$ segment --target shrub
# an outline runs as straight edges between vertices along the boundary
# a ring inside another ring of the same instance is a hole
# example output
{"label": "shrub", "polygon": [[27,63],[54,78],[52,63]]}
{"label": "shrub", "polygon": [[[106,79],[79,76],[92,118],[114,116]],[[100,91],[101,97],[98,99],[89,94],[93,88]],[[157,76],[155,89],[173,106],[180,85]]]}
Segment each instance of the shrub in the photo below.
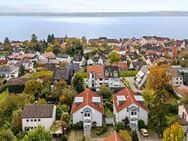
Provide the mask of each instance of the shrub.
{"label": "shrub", "polygon": [[139,120],[138,123],[138,125],[139,129],[144,128],[146,128],[146,126],[143,120]]}
{"label": "shrub", "polygon": [[125,128],[125,124],[124,126],[123,122],[119,122],[115,125],[115,129],[118,133],[119,130],[124,130]]}
{"label": "shrub", "polygon": [[102,126],[102,127],[96,129],[96,135],[99,135],[97,136],[104,134],[107,130],[106,126]]}
{"label": "shrub", "polygon": [[67,137],[63,135],[61,138],[61,141],[67,141]]}
{"label": "shrub", "polygon": [[134,131],[131,133],[132,141],[139,141],[138,136],[136,131]]}
{"label": "shrub", "polygon": [[77,122],[77,123],[72,125],[74,130],[75,128],[76,130],[79,129],[83,129],[83,123],[84,122],[81,121]]}

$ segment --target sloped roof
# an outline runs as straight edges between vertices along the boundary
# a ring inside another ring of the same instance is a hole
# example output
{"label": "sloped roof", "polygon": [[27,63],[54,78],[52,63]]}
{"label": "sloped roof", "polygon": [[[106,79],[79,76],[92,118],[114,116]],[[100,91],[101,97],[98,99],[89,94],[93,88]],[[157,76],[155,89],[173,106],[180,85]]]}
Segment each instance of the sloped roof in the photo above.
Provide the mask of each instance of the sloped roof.
{"label": "sloped roof", "polygon": [[[136,94],[131,90],[133,89],[125,88],[121,90],[114,95],[113,94],[113,99],[115,107],[117,112],[119,112],[124,109],[131,105],[131,104],[135,104],[142,108],[143,109],[147,111],[149,110],[141,103],[137,101],[136,100],[134,96]],[[126,97],[126,101],[119,105],[117,100],[117,96],[124,96]]]}
{"label": "sloped roof", "polygon": [[24,107],[24,112],[23,110],[22,118],[51,118],[53,115],[54,105],[50,104],[32,104],[34,105],[29,105]]}
{"label": "sloped roof", "polygon": [[87,66],[87,77],[89,77],[89,73],[94,73],[95,74],[95,78],[97,79],[104,78],[104,66],[102,65],[95,65],[91,66]]}
{"label": "sloped roof", "polygon": [[[103,113],[103,108],[102,97],[98,96],[97,93],[87,88],[88,89],[86,89],[78,95],[75,97],[83,97],[83,102],[79,103],[80,104],[73,103],[72,106],[72,112],[75,112],[79,110],[85,106],[87,105],[93,108],[102,113]],[[101,101],[99,105],[92,102],[92,98],[95,97],[100,97],[101,99]]]}

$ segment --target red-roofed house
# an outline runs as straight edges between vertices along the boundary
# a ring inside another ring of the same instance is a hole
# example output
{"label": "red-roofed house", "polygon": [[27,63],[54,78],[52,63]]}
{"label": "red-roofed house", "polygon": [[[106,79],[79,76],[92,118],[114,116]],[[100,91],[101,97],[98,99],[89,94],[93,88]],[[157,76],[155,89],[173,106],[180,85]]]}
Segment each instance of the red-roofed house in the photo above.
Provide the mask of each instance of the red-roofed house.
{"label": "red-roofed house", "polygon": [[127,118],[129,119],[129,124],[131,128],[137,128],[138,126],[138,122],[139,120],[143,120],[147,126],[148,120],[148,111],[147,107],[144,106],[144,100],[141,95],[136,95],[131,89],[125,88],[121,90],[113,96],[113,104],[114,102],[113,112],[115,116],[116,120],[116,122],[120,122]]}
{"label": "red-roofed house", "polygon": [[92,66],[87,66],[87,75],[88,87],[91,88],[96,88],[96,89],[100,88],[100,87],[104,82],[104,77],[105,79],[104,72],[104,66],[102,65],[94,65]]}
{"label": "red-roofed house", "polygon": [[101,97],[97,95],[97,93],[89,89],[85,89],[85,90],[74,98],[74,101],[72,105],[72,118],[73,124],[75,124],[81,121],[83,122],[84,131],[85,133],[85,130],[90,132],[92,126],[96,126],[98,127],[102,126],[103,114],[103,106],[102,99]]}

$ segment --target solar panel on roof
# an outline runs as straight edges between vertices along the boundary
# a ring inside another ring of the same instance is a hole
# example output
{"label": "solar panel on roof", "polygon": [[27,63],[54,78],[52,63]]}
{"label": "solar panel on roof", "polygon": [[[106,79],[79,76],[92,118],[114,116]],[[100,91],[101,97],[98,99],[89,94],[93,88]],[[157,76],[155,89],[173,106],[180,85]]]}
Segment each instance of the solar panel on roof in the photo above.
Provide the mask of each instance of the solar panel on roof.
{"label": "solar panel on roof", "polygon": [[83,97],[75,97],[74,101],[75,103],[79,103],[83,102]]}

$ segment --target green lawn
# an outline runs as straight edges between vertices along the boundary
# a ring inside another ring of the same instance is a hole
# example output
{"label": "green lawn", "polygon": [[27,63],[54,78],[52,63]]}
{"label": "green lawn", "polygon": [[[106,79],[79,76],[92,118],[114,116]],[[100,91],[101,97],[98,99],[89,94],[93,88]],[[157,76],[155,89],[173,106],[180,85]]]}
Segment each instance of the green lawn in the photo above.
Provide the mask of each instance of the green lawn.
{"label": "green lawn", "polygon": [[123,77],[123,82],[126,87],[131,88],[131,86],[129,82],[130,81],[128,81],[124,78]]}
{"label": "green lawn", "polygon": [[7,97],[9,93],[8,94],[8,90],[3,91],[5,92],[0,93],[0,103],[4,101]]}
{"label": "green lawn", "polygon": [[24,76],[24,77],[35,78],[39,78],[45,76],[52,77],[53,73],[53,72],[49,70],[45,70],[43,71],[38,71],[33,73],[29,73]]}
{"label": "green lawn", "polygon": [[138,70],[127,70],[123,71],[120,71],[120,77],[132,77],[136,76],[136,75],[138,72]]}

